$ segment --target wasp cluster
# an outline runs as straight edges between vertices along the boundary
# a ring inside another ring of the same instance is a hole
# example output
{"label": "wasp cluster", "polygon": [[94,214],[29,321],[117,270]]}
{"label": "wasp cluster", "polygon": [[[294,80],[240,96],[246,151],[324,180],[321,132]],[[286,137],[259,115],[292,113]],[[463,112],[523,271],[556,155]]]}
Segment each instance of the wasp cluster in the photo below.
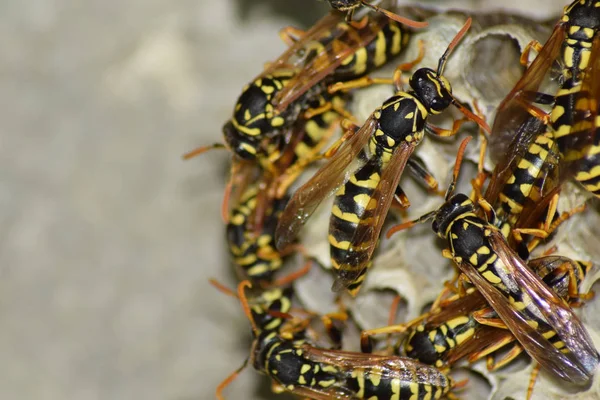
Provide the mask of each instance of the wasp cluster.
{"label": "wasp cluster", "polygon": [[[460,11],[441,13],[383,3],[382,8],[363,1],[330,2],[335,10],[306,31],[287,28],[281,35],[290,47],[244,88],[224,129],[225,145],[232,153],[231,176],[223,206],[229,245],[240,281],[237,294],[255,333],[249,363],[269,378],[276,390],[314,399],[386,399],[460,397],[473,398],[593,398],[599,394],[595,374],[599,359],[595,343],[600,322],[591,289],[598,276],[598,223],[596,176],[600,171],[596,160],[597,100],[600,96],[600,2],[587,0],[567,4],[561,16],[546,24],[506,14],[476,14]],[[386,239],[386,232],[399,221],[403,231]],[[217,388],[217,398],[225,398],[229,378]],[[414,218],[435,222],[417,225]]]}

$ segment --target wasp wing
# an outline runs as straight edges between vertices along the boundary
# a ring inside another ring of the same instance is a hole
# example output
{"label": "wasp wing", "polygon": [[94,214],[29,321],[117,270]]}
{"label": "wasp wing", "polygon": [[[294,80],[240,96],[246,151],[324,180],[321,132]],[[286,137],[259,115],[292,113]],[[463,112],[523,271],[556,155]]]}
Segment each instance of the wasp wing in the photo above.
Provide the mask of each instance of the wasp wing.
{"label": "wasp wing", "polygon": [[450,349],[445,359],[448,364],[451,365],[466,357],[467,357],[469,362],[474,362],[512,343],[516,340],[512,333],[508,330],[482,325],[475,327],[475,334],[468,340],[455,347]]}
{"label": "wasp wing", "polygon": [[555,347],[537,330],[530,325],[526,317],[511,304],[508,298],[485,279],[469,264],[460,263],[459,266],[472,282],[481,292],[528,353],[543,367],[563,379],[578,384],[584,384],[588,382],[597,366],[599,356],[587,332],[580,321],[567,304],[543,283],[525,264],[508,245],[500,232],[493,229],[489,238],[491,247],[505,268],[501,273],[500,278],[509,292],[518,293],[529,311],[539,314],[552,329],[560,336],[568,352],[564,353]]}
{"label": "wasp wing", "polygon": [[449,390],[450,382],[438,369],[421,363],[409,358],[394,356],[388,356],[354,352],[319,349],[306,344],[302,346],[304,356],[308,359],[314,362],[333,365],[341,370],[347,376],[352,376],[354,371],[365,370],[371,369],[384,379],[398,379],[401,381],[419,384],[432,384],[440,386],[446,386]]}
{"label": "wasp wing", "polygon": [[502,155],[507,155],[507,146],[523,127],[528,125],[527,121],[534,118],[527,109],[527,105],[535,103],[539,88],[546,77],[549,69],[555,61],[565,38],[565,24],[559,23],[537,56],[511,91],[499,106],[494,121],[490,138],[490,149],[494,150],[493,154]]}
{"label": "wasp wing", "polygon": [[295,192],[285,209],[280,220],[275,233],[276,245],[278,249],[283,249],[293,242],[302,227],[318,206],[322,200],[333,194],[337,189],[347,178],[347,169],[365,146],[377,124],[377,120],[372,115],[360,129],[353,134],[348,140],[344,142],[328,162],[307,182]]}
{"label": "wasp wing", "polygon": [[343,22],[343,18],[337,13],[329,13],[318,21],[307,31],[299,38],[282,54],[275,60],[269,64],[261,74],[256,78],[272,72],[280,68],[289,68],[295,66],[300,66],[308,55],[306,51],[306,47],[309,43],[328,36],[330,31],[335,28],[337,24]]}
{"label": "wasp wing", "polygon": [[393,199],[403,171],[409,158],[417,145],[413,143],[402,142],[396,149],[386,166],[381,173],[380,181],[359,218],[359,222],[350,242],[349,247],[345,254],[345,259],[339,263],[345,266],[351,265],[358,267],[350,270],[346,269],[337,271],[338,275],[334,282],[333,291],[339,291],[351,285],[366,269],[376,247],[382,227]]}
{"label": "wasp wing", "polygon": [[349,57],[353,55],[359,48],[364,47],[372,41],[385,25],[389,24],[389,19],[384,16],[375,14],[368,17],[368,22],[363,26],[356,26],[344,22],[339,18],[324,17],[316,26],[321,28],[314,32],[310,31],[293,45],[294,53],[305,53],[301,60],[301,69],[283,89],[273,98],[273,104],[280,113],[291,103],[296,100],[319,82],[329,75]]}

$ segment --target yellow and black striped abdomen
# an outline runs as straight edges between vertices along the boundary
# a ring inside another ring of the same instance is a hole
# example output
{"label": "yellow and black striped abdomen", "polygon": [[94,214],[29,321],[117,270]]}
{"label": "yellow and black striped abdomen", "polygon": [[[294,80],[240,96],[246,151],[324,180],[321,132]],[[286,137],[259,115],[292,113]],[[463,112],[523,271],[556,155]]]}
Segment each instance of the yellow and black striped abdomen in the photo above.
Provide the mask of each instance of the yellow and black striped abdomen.
{"label": "yellow and black striped abdomen", "polygon": [[413,362],[400,371],[389,372],[380,367],[372,368],[357,368],[353,370],[344,387],[357,395],[353,398],[380,400],[414,400],[439,399],[450,391],[452,384],[449,378],[435,368],[426,365]]}
{"label": "yellow and black striped abdomen", "polygon": [[[351,292],[360,287],[369,264],[368,248],[361,248],[361,246],[351,246],[354,235],[359,224],[367,224],[372,223],[370,214],[375,210],[369,208],[375,205],[371,200],[379,183],[381,170],[380,159],[372,157],[364,166],[351,175],[349,180],[337,190],[335,197],[329,227],[329,240],[332,265],[337,271],[338,279],[344,279],[349,276],[353,282],[347,289]],[[350,252],[351,248],[355,251]]]}
{"label": "yellow and black striped abdomen", "polygon": [[547,132],[537,136],[529,146],[525,154],[517,162],[499,197],[500,206],[496,208],[496,226],[500,227],[504,236],[508,237],[509,231],[517,222],[526,204],[535,205],[545,194],[544,186],[554,179],[558,178],[554,175],[558,172],[557,168],[560,158],[559,150],[551,132]]}
{"label": "yellow and black striped abdomen", "polygon": [[366,45],[360,48],[351,56],[345,59],[342,63],[332,74],[331,81],[337,82],[355,79],[371,72],[387,63],[393,58],[406,48],[411,34],[398,23],[390,19],[389,22],[380,30],[376,34],[375,39]]}
{"label": "yellow and black striped abdomen", "polygon": [[258,188],[252,185],[243,195],[239,206],[232,211],[227,227],[227,236],[230,252],[232,254],[234,263],[243,279],[248,279],[252,282],[270,281],[274,272],[280,269],[283,261],[281,254],[276,250],[273,236],[279,218],[287,202],[288,198],[273,200],[266,211],[263,220],[262,230],[257,235],[252,228],[250,221],[256,207],[256,197]]}
{"label": "yellow and black striped abdomen", "polygon": [[445,364],[448,352],[464,343],[474,336],[476,327],[480,324],[470,315],[458,315],[432,329],[428,328],[426,323],[420,324],[411,333],[407,339],[404,346],[406,355],[426,364],[435,366],[439,368]]}
{"label": "yellow and black striped abdomen", "polygon": [[579,163],[578,167],[578,171],[575,176],[575,179],[583,185],[585,189],[592,193],[597,197],[600,197],[600,117],[596,116],[596,124],[597,128],[595,134],[593,144],[587,150],[586,154]]}
{"label": "yellow and black striped abdomen", "polygon": [[320,364],[304,357],[302,346],[303,341],[292,341],[284,339],[278,336],[274,336],[266,342],[268,342],[265,352],[264,364],[256,368],[266,374],[286,390],[293,393],[296,388],[315,388],[320,390],[324,390],[340,382],[338,369],[333,366]]}

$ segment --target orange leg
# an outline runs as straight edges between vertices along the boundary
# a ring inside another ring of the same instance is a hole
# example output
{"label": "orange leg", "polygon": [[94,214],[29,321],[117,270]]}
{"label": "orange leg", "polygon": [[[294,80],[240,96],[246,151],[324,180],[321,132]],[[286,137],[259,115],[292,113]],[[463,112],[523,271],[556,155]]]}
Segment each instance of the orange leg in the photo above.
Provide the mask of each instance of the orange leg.
{"label": "orange leg", "polygon": [[543,46],[541,43],[536,40],[533,40],[527,44],[521,54],[520,59],[520,64],[526,67],[530,66],[529,65],[529,59],[530,53],[532,48],[538,53],[542,50]]}
{"label": "orange leg", "polygon": [[536,380],[540,370],[541,366],[538,362],[535,367],[533,369],[531,374],[527,392],[526,399],[530,400],[532,395]]}
{"label": "orange leg", "polygon": [[417,56],[414,60],[398,65],[394,72],[393,77],[393,82],[395,86],[396,90],[400,91],[403,85],[402,73],[410,71],[417,65],[421,62],[424,57],[425,53],[425,49],[424,42],[421,40],[418,41],[419,52]]}

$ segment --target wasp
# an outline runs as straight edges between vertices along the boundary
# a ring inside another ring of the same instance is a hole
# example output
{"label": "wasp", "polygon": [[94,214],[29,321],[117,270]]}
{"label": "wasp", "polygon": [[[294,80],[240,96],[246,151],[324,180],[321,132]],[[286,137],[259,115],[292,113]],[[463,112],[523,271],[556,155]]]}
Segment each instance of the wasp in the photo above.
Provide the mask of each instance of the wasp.
{"label": "wasp", "polygon": [[[455,134],[463,120],[456,121],[452,130],[444,130],[427,123],[428,116],[438,114],[453,104],[469,118],[486,127],[486,123],[470,112],[452,96],[450,83],[442,74],[449,55],[470,27],[470,18],[452,41],[439,61],[437,71],[427,68],[418,69],[411,77],[409,82],[411,90],[405,92],[400,89],[400,73],[395,73],[394,80],[398,89],[397,93],[378,107],[358,130],[349,130],[330,159],[307,183],[297,190],[286,207],[276,230],[276,246],[283,249],[296,237],[300,229],[324,198],[335,193],[335,199],[330,220],[329,237],[332,265],[338,274],[332,290],[337,291],[347,288],[353,296],[358,292],[378,240],[382,226],[395,194],[402,198],[404,192],[397,186],[406,165],[420,169],[410,156],[422,139],[426,130],[441,136],[450,136]],[[424,171],[425,182],[434,190],[437,183],[430,174]],[[397,72],[402,70],[402,64]]]}
{"label": "wasp", "polygon": [[257,206],[259,190],[259,185],[250,185],[242,196],[240,203],[232,212],[227,225],[227,237],[230,250],[235,264],[240,270],[239,275],[254,282],[271,282],[274,273],[282,267],[283,255],[275,249],[273,236],[277,222],[284,208],[288,198],[274,199],[268,202],[268,207],[263,213],[263,218],[261,222],[261,231],[256,235],[252,222],[252,218]]}
{"label": "wasp", "polygon": [[[406,355],[419,361],[439,368],[452,364],[467,356],[469,362],[473,362],[515,342],[515,338],[506,328],[495,312],[490,311],[484,297],[472,287],[466,296],[451,298],[441,304],[440,308],[415,327],[411,329],[404,344],[404,348]],[[589,297],[589,294],[581,294],[577,289],[591,267],[591,263],[572,260],[559,256],[548,256],[528,261],[527,265],[560,297],[572,305],[579,304],[580,299]],[[488,358],[488,369],[493,370],[503,367],[519,355],[523,351],[518,342],[498,360]]]}
{"label": "wasp", "polygon": [[[377,15],[364,18],[361,24],[351,24],[340,20],[339,16],[330,14],[319,21],[306,33],[289,27],[280,34],[291,47],[267,67],[263,72],[244,88],[235,105],[233,115],[223,128],[225,141],[230,149],[240,158],[253,160],[266,157],[272,159],[271,153],[264,150],[266,145],[276,146],[281,143],[283,134],[289,127],[305,110],[309,101],[326,90],[328,83],[358,78],[385,64],[389,59],[399,54],[407,44],[409,37],[408,31],[398,23]],[[427,25],[409,20],[402,20],[407,26],[420,27]]]}
{"label": "wasp", "polygon": [[[246,361],[242,367],[220,384],[217,390],[217,398],[223,399],[222,391],[240,372],[250,360],[255,369],[271,378],[278,391],[283,391],[317,400],[342,399],[398,399],[427,398],[438,399],[449,393],[454,384],[450,378],[436,368],[419,363],[407,358],[392,356],[376,356],[368,354],[317,348],[309,343],[300,332],[282,332],[277,330],[275,320],[270,318],[269,329],[263,329],[255,320],[256,311],[249,306],[243,290],[250,282],[244,281],[238,287],[238,296],[251,323],[255,337],[252,347],[250,359]],[[264,314],[273,314],[272,305],[288,304],[277,300],[265,304]]]}
{"label": "wasp", "polygon": [[[526,164],[524,154],[535,154],[530,150],[539,144],[532,144],[542,133],[545,144],[541,146],[550,149],[553,158],[559,154],[561,164],[549,181],[563,180],[567,177],[573,177],[594,194],[598,188],[597,170],[593,168],[598,165],[596,155],[600,152],[595,135],[597,127],[596,117],[598,112],[597,100],[600,95],[600,79],[598,72],[600,65],[600,37],[598,33],[600,26],[600,0],[576,0],[564,8],[563,15],[543,47],[537,42],[532,43],[522,55],[526,59],[531,47],[538,48],[539,53],[516,85],[499,106],[493,126],[490,142],[494,154],[505,155],[496,169],[502,171],[498,177],[500,184],[495,184],[491,197],[498,196],[498,189],[510,175],[511,165],[517,163]],[[554,95],[539,92],[551,69],[559,69],[558,89]],[[514,187],[515,192],[530,189],[532,177],[537,173],[535,164],[527,168],[521,168],[517,171],[531,176]],[[522,213],[520,200],[515,196],[515,205],[510,212]],[[548,114],[534,104],[536,104],[551,106]],[[509,142],[512,150],[506,151]],[[529,194],[524,194],[521,198],[526,199]]]}
{"label": "wasp", "polygon": [[274,165],[281,173],[275,178],[268,179],[264,175],[254,182],[244,186],[244,189],[237,202],[237,206],[233,208],[227,220],[227,236],[229,247],[240,276],[254,283],[259,282],[269,284],[272,280],[273,274],[281,268],[285,255],[289,254],[290,247],[279,252],[275,247],[274,238],[275,228],[289,198],[286,193],[288,187],[308,164],[318,158],[318,153],[333,133],[334,123],[339,119],[335,112],[329,111],[317,115],[304,122],[304,129],[293,137],[293,141]]}
{"label": "wasp", "polygon": [[[586,329],[565,301],[549,288],[527,265],[508,244],[499,229],[478,216],[475,204],[466,195],[453,193],[460,166],[460,155],[454,170],[452,182],[446,194],[446,201],[440,208],[427,214],[416,220],[405,223],[393,228],[392,232],[409,227],[417,223],[433,219],[432,228],[437,235],[447,241],[450,248],[443,253],[453,261],[482,295],[527,353],[539,363],[541,367],[559,378],[577,385],[584,385],[590,381],[599,362],[599,355]],[[466,145],[464,141],[459,156]]]}

